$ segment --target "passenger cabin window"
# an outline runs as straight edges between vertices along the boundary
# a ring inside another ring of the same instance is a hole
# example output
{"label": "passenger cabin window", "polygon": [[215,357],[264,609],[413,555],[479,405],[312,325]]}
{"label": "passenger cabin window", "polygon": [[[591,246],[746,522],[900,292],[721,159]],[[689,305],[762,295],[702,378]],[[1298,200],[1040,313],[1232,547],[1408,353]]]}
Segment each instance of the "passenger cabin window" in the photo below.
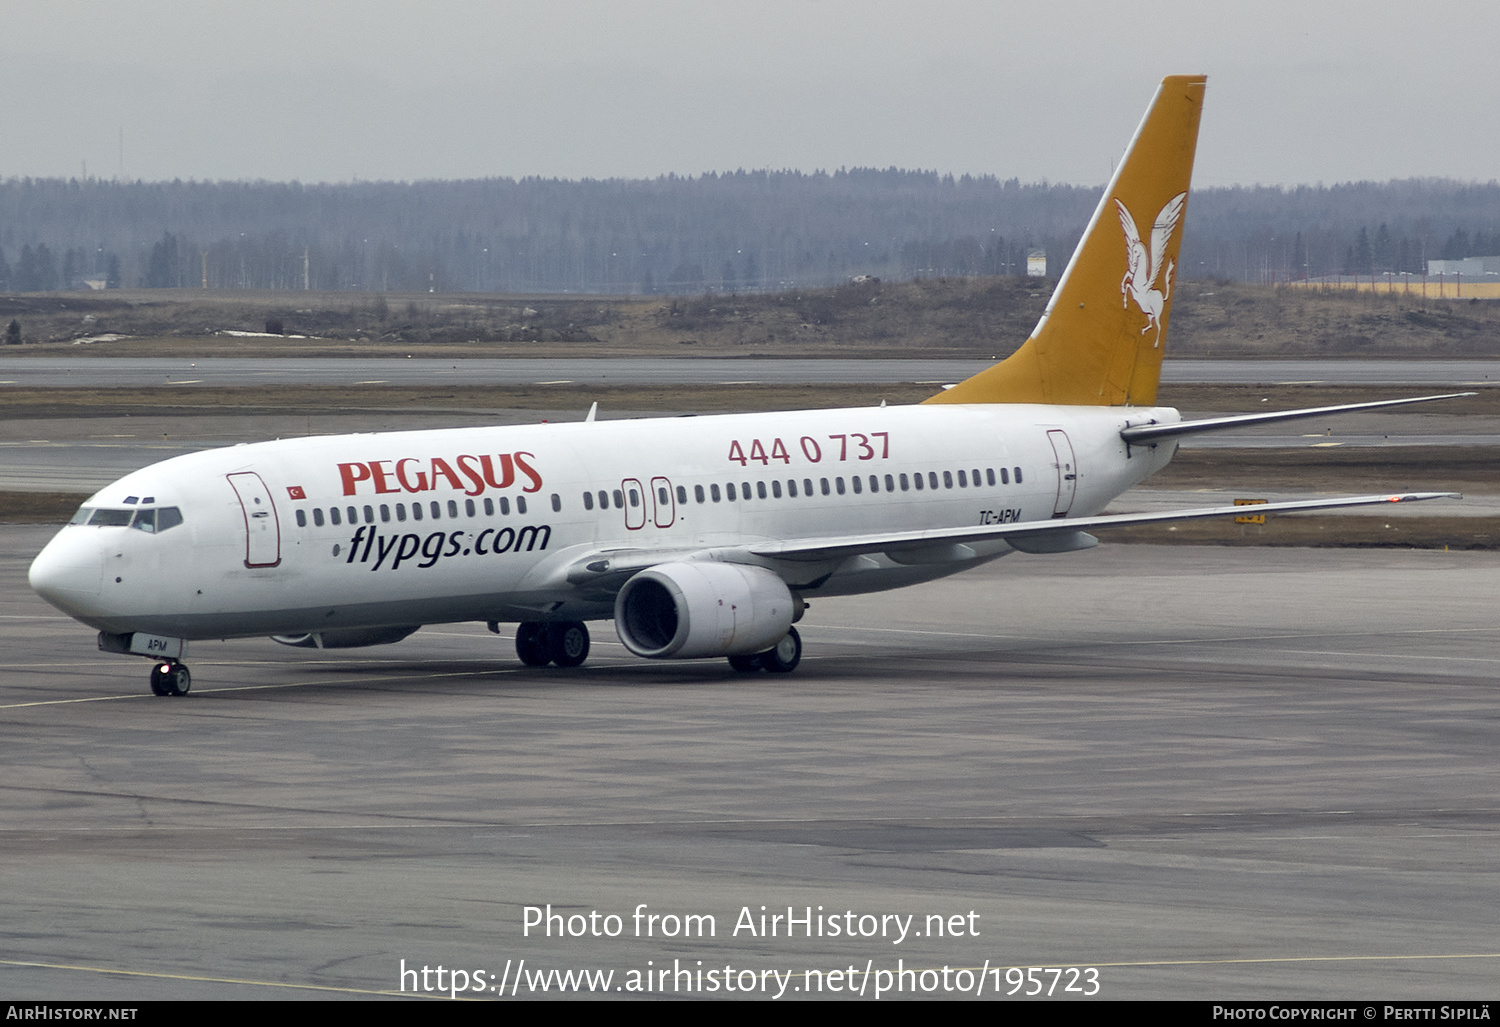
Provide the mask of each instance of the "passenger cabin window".
{"label": "passenger cabin window", "polygon": [[[518,513],[524,515],[527,511],[527,506],[525,496],[518,496],[516,499],[516,508]],[[506,512],[507,500],[502,498],[501,502],[502,512]]]}
{"label": "passenger cabin window", "polygon": [[320,527],[324,526],[324,516],[322,510],[319,508],[314,508],[313,513],[313,521],[315,526]]}
{"label": "passenger cabin window", "polygon": [[553,493],[550,497],[552,509],[556,512],[560,512],[562,508],[562,502],[559,494]]}
{"label": "passenger cabin window", "polygon": [[307,519],[305,510],[298,508],[295,512],[296,523],[298,527],[307,527]]}
{"label": "passenger cabin window", "polygon": [[585,491],[583,494],[583,503],[586,511],[592,511],[594,508],[594,501],[592,492]]}

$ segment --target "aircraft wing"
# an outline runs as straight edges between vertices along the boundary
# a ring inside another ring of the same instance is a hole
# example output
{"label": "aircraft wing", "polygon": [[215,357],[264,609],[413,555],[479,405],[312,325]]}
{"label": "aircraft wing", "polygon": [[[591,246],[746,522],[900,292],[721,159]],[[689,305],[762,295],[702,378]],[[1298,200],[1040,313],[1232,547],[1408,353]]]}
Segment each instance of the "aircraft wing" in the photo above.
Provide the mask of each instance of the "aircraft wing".
{"label": "aircraft wing", "polygon": [[1299,409],[1294,410],[1230,416],[1174,423],[1149,423],[1128,426],[1119,433],[1128,444],[1149,444],[1161,439],[1304,418],[1441,400],[1474,396],[1474,392],[1459,393]]}
{"label": "aircraft wing", "polygon": [[1462,494],[1433,492],[1372,495],[1237,506],[1208,507],[1146,513],[1056,519],[1005,524],[934,529],[861,536],[837,536],[745,545],[744,552],[755,557],[804,560],[824,560],[870,553],[901,554],[940,549],[970,542],[1004,540],[1023,552],[1058,552],[1091,547],[1098,541],[1084,532],[1106,528],[1264,513],[1300,512],[1445,498],[1462,499]]}

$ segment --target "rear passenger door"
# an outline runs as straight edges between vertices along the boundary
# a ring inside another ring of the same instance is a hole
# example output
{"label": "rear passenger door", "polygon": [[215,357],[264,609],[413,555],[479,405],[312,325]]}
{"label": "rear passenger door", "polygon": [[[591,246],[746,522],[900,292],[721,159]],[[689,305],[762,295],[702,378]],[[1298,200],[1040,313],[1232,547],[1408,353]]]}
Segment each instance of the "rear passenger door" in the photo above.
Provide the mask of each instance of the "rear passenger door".
{"label": "rear passenger door", "polygon": [[1054,453],[1057,470],[1057,494],[1053,513],[1053,517],[1065,517],[1069,512],[1076,493],[1077,477],[1076,459],[1069,438],[1062,429],[1049,429],[1047,434]]}

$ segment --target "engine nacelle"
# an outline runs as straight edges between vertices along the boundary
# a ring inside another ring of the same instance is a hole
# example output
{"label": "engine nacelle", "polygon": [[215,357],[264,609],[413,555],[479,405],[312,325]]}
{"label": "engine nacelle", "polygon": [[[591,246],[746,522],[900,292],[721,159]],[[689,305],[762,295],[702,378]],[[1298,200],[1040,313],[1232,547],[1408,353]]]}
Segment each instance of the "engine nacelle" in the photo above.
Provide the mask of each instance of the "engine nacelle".
{"label": "engine nacelle", "polygon": [[619,592],[615,604],[615,626],[620,639],[634,655],[651,658],[687,658],[744,655],[767,651],[784,637],[800,610],[800,603],[778,575],[762,567],[702,561],[662,564],[634,575]]}
{"label": "engine nacelle", "polygon": [[272,640],[284,645],[306,648],[331,649],[353,648],[394,643],[402,640],[418,630],[421,625],[387,627],[345,629],[307,633],[298,635],[271,635]]}

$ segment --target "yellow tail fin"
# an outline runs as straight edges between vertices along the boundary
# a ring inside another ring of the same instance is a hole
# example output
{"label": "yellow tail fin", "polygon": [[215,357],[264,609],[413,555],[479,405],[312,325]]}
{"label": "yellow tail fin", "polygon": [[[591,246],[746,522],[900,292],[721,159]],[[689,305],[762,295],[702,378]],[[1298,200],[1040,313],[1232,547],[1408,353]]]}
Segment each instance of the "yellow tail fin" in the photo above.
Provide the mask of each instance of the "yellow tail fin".
{"label": "yellow tail fin", "polygon": [[1043,315],[1031,335],[1011,357],[925,402],[932,403],[1035,403],[1073,405],[1151,405],[1155,403],[1189,186],[1206,81],[1205,76],[1172,76],[1164,79],[1090,222]]}

